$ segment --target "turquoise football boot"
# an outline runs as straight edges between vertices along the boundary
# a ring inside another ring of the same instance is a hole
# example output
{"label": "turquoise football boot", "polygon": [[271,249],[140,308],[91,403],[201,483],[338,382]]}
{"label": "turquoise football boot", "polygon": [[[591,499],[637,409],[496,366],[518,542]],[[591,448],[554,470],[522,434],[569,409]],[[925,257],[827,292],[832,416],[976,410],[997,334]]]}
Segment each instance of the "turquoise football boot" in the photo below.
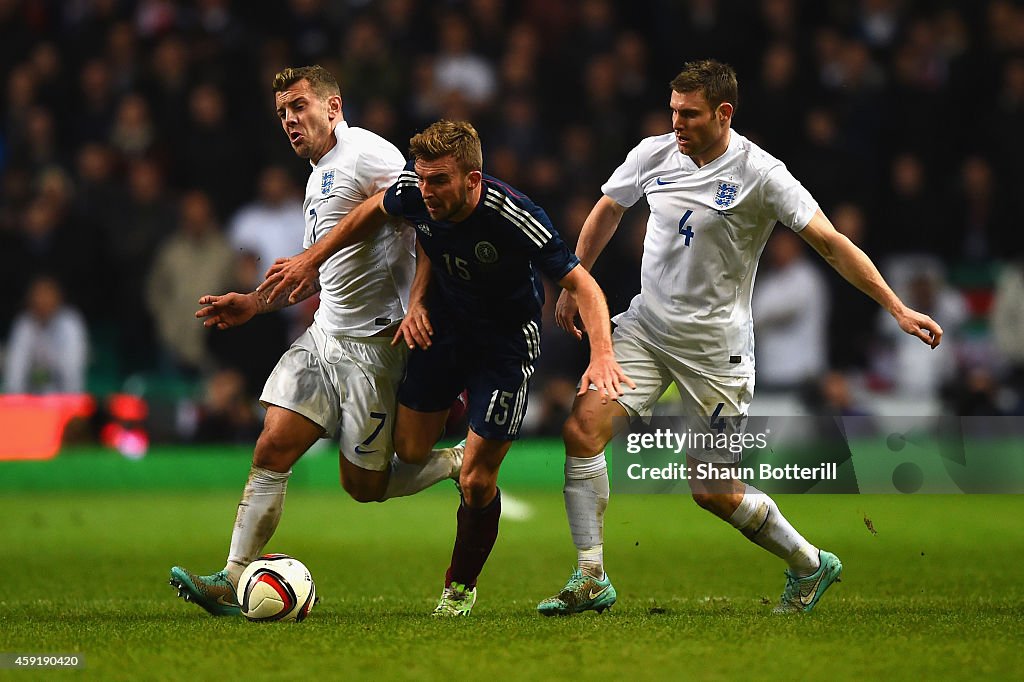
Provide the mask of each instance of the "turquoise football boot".
{"label": "turquoise football boot", "polygon": [[240,610],[237,601],[235,588],[227,578],[227,573],[223,570],[208,576],[198,576],[179,566],[174,566],[170,572],[170,584],[178,590],[178,596],[201,607],[213,616],[225,616],[240,615]]}
{"label": "turquoise football boot", "polygon": [[819,550],[820,565],[817,571],[805,577],[797,577],[788,570],[785,573],[787,580],[780,602],[772,611],[777,614],[800,613],[810,612],[827,589],[835,582],[839,582],[843,566],[838,557],[830,552]]}
{"label": "turquoise football boot", "polygon": [[600,613],[614,605],[617,598],[617,593],[606,573],[604,580],[599,580],[590,576],[585,576],[576,568],[563,589],[555,596],[545,599],[538,604],[537,609],[539,613],[546,616],[561,615],[569,615],[589,610],[593,610]]}

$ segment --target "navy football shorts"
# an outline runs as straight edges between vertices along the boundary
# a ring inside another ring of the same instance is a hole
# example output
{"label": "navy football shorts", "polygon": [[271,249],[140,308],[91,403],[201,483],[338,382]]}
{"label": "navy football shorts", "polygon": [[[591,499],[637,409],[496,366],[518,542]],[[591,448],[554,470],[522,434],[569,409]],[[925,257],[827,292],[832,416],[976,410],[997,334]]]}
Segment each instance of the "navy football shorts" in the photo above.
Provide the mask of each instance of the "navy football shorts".
{"label": "navy football shorts", "polygon": [[428,350],[416,349],[410,353],[405,378],[399,389],[398,399],[401,404],[416,411],[435,412],[447,409],[464,388],[468,390],[467,418],[470,428],[481,437],[494,440],[516,440],[526,412],[530,379],[540,352],[540,321],[535,319],[516,329],[480,329],[446,332],[436,326],[432,345]]}

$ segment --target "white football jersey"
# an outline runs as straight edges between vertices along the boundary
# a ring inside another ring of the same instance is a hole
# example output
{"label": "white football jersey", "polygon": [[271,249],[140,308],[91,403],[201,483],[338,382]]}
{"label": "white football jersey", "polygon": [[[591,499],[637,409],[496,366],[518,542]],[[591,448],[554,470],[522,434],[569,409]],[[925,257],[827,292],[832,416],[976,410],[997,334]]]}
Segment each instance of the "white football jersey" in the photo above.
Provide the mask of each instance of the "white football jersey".
{"label": "white football jersey", "polygon": [[[315,315],[315,320],[326,333],[360,337],[371,336],[404,316],[415,266],[415,232],[401,221],[389,221],[374,237],[343,249],[328,259],[320,268],[320,305]],[[392,186],[405,166],[405,159],[395,146],[372,132],[349,126],[342,120],[335,128],[336,145],[315,164],[307,182],[303,211],[305,220],[304,248],[308,248],[333,228],[340,219],[369,197]]]}
{"label": "white football jersey", "polygon": [[621,205],[629,208],[645,194],[651,210],[644,242],[640,292],[632,301],[628,310],[615,318],[616,323],[635,321],[646,331],[651,342],[700,371],[719,376],[751,375],[754,362],[751,299],[758,259],[777,220],[795,231],[804,229],[819,207],[808,191],[789,173],[784,164],[733,130],[726,153],[700,168],[678,150],[674,133],[643,139],[602,187],[602,192]]}

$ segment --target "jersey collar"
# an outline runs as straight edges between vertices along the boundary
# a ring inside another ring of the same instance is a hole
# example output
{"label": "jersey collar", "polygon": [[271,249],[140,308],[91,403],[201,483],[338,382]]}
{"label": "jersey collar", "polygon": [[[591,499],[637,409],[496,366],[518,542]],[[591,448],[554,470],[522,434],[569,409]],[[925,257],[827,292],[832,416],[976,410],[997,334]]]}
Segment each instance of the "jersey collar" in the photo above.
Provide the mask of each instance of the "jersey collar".
{"label": "jersey collar", "polygon": [[724,163],[726,159],[732,156],[739,144],[739,140],[740,136],[730,126],[729,133],[729,142],[725,151],[718,157],[703,166],[698,168],[693,160],[688,156],[680,153],[682,167],[692,172],[703,172],[709,169],[713,169]]}

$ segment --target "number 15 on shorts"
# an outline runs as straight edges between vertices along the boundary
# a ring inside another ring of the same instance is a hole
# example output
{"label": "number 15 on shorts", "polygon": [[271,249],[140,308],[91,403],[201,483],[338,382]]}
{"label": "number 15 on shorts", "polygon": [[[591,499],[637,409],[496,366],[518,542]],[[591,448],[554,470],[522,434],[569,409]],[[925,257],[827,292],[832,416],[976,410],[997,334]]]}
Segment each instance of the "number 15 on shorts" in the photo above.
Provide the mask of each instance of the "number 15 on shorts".
{"label": "number 15 on shorts", "polygon": [[514,397],[514,393],[507,391],[493,390],[484,421],[500,426],[505,425],[508,420],[510,409],[514,406],[511,402]]}

